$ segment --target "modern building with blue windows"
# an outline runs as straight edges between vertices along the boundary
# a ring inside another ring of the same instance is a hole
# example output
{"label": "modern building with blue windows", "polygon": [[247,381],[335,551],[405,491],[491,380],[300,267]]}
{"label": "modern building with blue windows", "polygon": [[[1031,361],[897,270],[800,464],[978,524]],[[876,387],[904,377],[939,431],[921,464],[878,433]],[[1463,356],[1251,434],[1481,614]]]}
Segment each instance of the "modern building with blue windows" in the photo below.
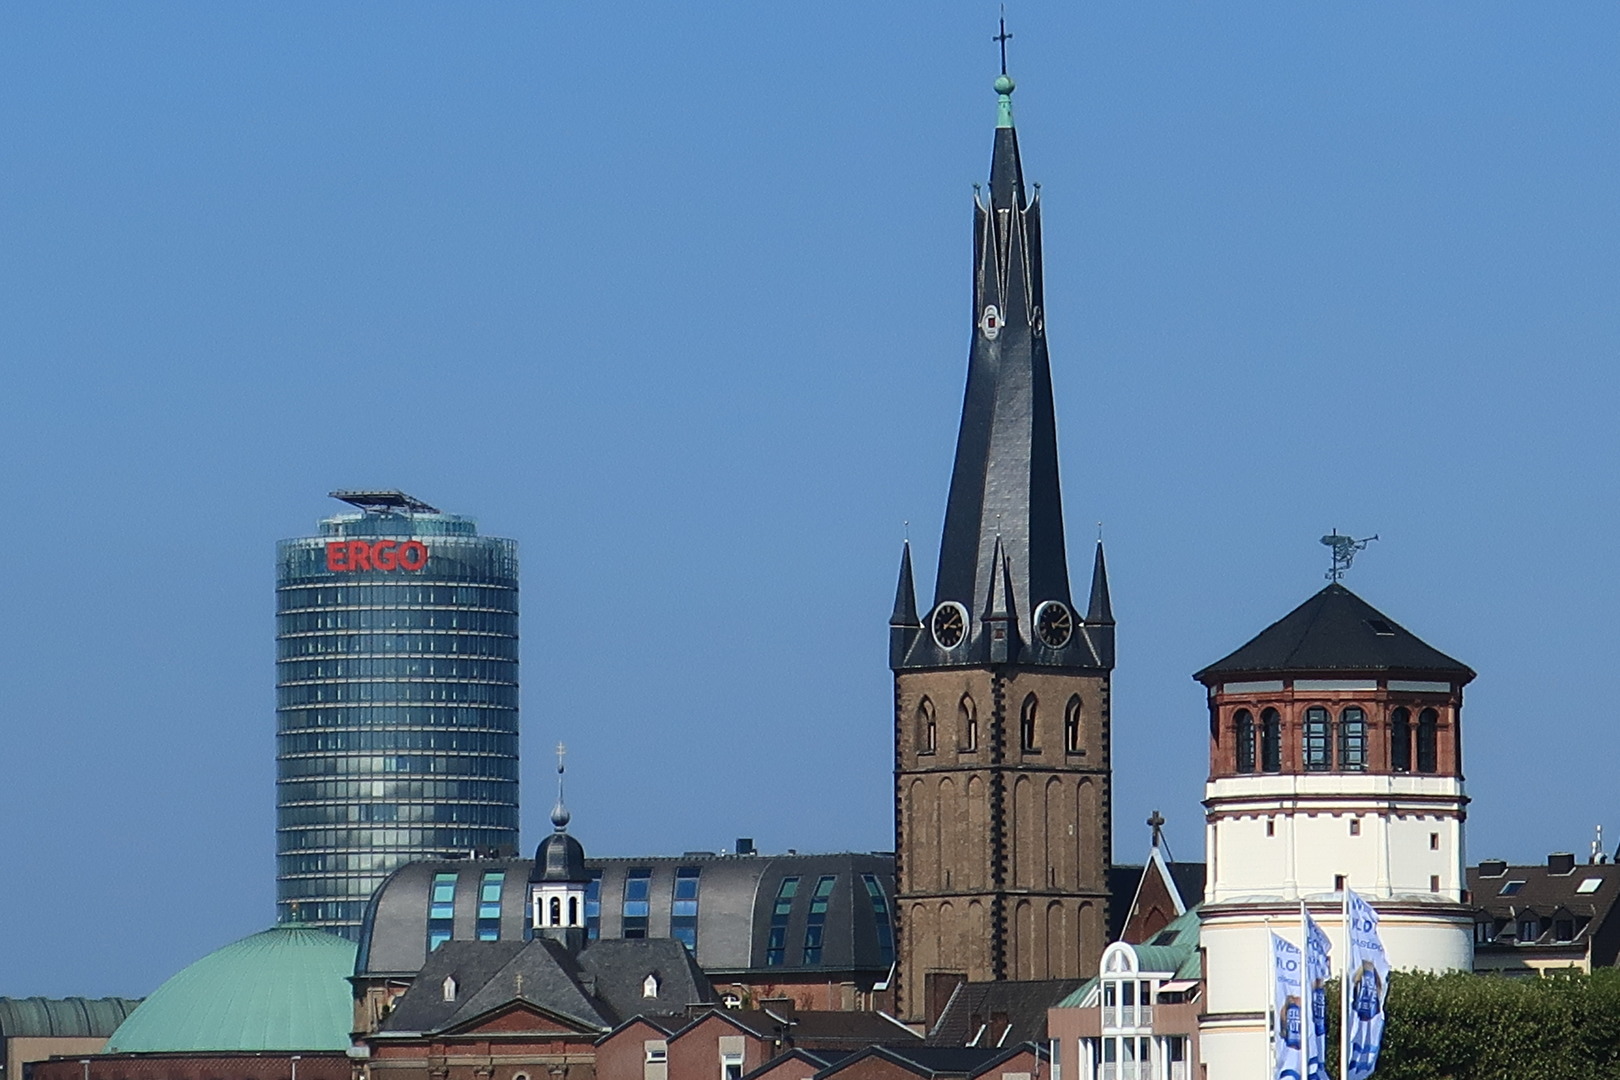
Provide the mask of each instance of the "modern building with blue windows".
{"label": "modern building with blue windows", "polygon": [[[518,565],[515,541],[478,535],[476,524],[397,491],[333,492],[355,510],[322,520],[317,535],[280,541],[277,560],[278,922],[314,925],[355,939],[372,892],[392,871],[416,859],[516,855],[518,837]],[[495,873],[475,885],[484,929],[498,921],[502,878]],[[456,885],[435,884],[433,908],[448,923]]]}

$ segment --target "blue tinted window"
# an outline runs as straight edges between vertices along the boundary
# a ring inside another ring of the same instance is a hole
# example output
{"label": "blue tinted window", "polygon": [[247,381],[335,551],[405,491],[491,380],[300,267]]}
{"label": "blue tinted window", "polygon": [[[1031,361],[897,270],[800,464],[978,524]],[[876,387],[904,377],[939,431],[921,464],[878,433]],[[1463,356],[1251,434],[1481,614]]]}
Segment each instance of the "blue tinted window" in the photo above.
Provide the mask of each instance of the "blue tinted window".
{"label": "blue tinted window", "polygon": [[639,867],[627,870],[622,911],[622,937],[627,938],[646,938],[648,933],[649,900],[651,868]]}
{"label": "blue tinted window", "polygon": [[700,867],[678,867],[676,872],[673,896],[671,904],[671,936],[683,942],[690,951],[695,951],[697,939],[697,924],[699,887],[701,871]]}
{"label": "blue tinted window", "polygon": [[501,896],[505,875],[503,871],[485,872],[482,878],[477,919],[477,938],[482,941],[499,940],[501,909]]}
{"label": "blue tinted window", "polygon": [[767,946],[766,963],[770,966],[781,966],[785,961],[785,946],[787,925],[799,881],[798,877],[788,877],[781,882],[774,904]]}
{"label": "blue tinted window", "polygon": [[871,902],[876,927],[881,960],[886,963],[893,963],[895,956],[893,930],[886,898],[874,874],[863,874],[862,879]]}
{"label": "blue tinted window", "polygon": [[836,881],[836,876],[822,876],[818,880],[813,893],[806,923],[806,934],[803,947],[803,964],[808,965],[822,964],[823,936],[829,900]]}
{"label": "blue tinted window", "polygon": [[428,950],[432,950],[452,937],[455,893],[458,874],[452,872],[435,873],[432,886],[428,925]]}
{"label": "blue tinted window", "polygon": [[600,870],[591,871],[591,878],[586,887],[585,900],[585,913],[586,935],[588,940],[598,940],[600,936],[600,918],[601,908],[600,895],[601,889]]}

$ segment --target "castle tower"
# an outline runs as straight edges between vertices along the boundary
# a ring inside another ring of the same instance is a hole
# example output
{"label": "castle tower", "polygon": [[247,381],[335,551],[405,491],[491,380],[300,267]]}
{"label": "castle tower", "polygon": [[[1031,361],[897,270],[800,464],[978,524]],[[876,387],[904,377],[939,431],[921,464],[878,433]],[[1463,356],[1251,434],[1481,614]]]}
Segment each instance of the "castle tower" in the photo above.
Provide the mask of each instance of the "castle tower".
{"label": "castle tower", "polygon": [[1114,658],[1114,628],[1102,548],[1097,546],[1088,612],[1083,619],[1072,605],[1061,504],[1052,386],[1044,328],[1039,196],[1026,195],[1011,105],[1012,79],[997,78],[998,118],[988,190],[975,199],[975,255],[967,384],[932,607],[918,617],[909,545],[904,549],[891,630],[890,662],[895,674],[897,911],[899,928],[898,1008],[907,1020],[934,1016],[957,981],[1074,977],[1092,972],[1106,940],[1106,872],[1110,850],[1109,680]]}
{"label": "castle tower", "polygon": [[1196,674],[1209,693],[1210,770],[1206,793],[1209,884],[1201,914],[1206,984],[1199,1042],[1210,1080],[1257,1076],[1266,1070],[1268,928],[1297,941],[1301,900],[1333,941],[1335,975],[1343,956],[1342,891],[1347,885],[1375,906],[1391,963],[1398,968],[1466,971],[1472,968],[1472,916],[1465,895],[1463,826],[1467,801],[1463,782],[1460,721],[1463,687],[1475,677],[1471,669],[1428,645],[1335,581],[1237,651]]}

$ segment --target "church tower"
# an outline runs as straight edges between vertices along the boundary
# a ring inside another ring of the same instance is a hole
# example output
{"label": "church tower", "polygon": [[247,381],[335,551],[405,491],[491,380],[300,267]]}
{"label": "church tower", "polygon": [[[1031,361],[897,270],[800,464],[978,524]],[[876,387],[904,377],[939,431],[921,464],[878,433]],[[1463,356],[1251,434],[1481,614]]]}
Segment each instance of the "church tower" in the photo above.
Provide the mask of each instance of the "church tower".
{"label": "church tower", "polygon": [[1090,974],[1106,942],[1106,872],[1110,856],[1110,674],[1114,660],[1114,629],[1102,546],[1097,546],[1088,608],[1083,618],[1072,602],[1064,535],[1052,387],[1044,325],[1039,192],[1027,196],[1010,102],[1015,83],[1004,74],[994,82],[999,101],[990,182],[975,200],[971,338],[966,389],[932,606],[919,617],[909,545],[904,549],[891,628],[890,661],[895,677],[897,907],[899,923],[898,1009],[908,1021],[932,1017],[959,980],[1050,979]]}

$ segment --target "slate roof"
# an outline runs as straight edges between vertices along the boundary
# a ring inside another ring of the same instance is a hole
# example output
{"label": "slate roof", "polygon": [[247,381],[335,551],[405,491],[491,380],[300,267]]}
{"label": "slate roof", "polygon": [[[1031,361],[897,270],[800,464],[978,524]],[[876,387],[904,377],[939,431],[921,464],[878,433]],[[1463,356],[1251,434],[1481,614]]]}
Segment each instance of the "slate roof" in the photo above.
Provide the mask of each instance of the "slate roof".
{"label": "slate roof", "polygon": [[[680,942],[672,939],[619,939],[594,942],[576,957],[554,941],[539,938],[529,942],[445,942],[432,952],[413,983],[378,1029],[381,1036],[439,1032],[456,1029],[513,1002],[522,1001],[585,1028],[606,1031],[634,1015],[669,1016],[684,1013],[688,1005],[709,1001],[713,991]],[[643,984],[649,973],[656,976],[660,987],[656,998],[644,997]],[[444,981],[448,976],[456,982],[455,1000],[444,1001]]]}
{"label": "slate roof", "polygon": [[1078,979],[966,982],[959,985],[927,1036],[929,1047],[966,1047],[978,1035],[981,1047],[998,1047],[1046,1039],[1047,1010],[1082,986],[1086,980]]}
{"label": "slate roof", "polygon": [[[1109,867],[1106,878],[1110,895],[1108,941],[1120,941],[1145,868],[1143,864],[1114,864]],[[1189,908],[1203,901],[1207,867],[1203,862],[1167,861],[1171,877],[1184,904]]]}
{"label": "slate roof", "polygon": [[1330,584],[1239,649],[1197,673],[1193,678],[1208,685],[1226,676],[1242,674],[1357,672],[1404,672],[1443,675],[1469,682],[1476,673],[1464,664],[1430,646],[1337,582]]}
{"label": "slate roof", "polygon": [[674,1041],[712,1016],[717,1016],[760,1038],[774,1039],[786,1032],[787,1039],[800,1048],[822,1051],[835,1049],[856,1050],[872,1045],[922,1045],[922,1039],[900,1023],[880,1013],[855,1011],[774,1009],[748,1010],[715,1009],[699,1016],[670,1038]]}
{"label": "slate roof", "polygon": [[811,1050],[795,1047],[771,1059],[743,1076],[742,1080],[747,1080],[764,1075],[788,1061],[798,1061],[811,1066],[812,1071],[820,1071],[850,1056],[851,1052],[838,1050]]}
{"label": "slate roof", "polygon": [[24,998],[0,997],[0,1038],[31,1037],[108,1037],[127,1018],[140,1003],[140,999],[74,997],[51,999],[36,996]]}
{"label": "slate roof", "polygon": [[852,1055],[816,1074],[817,1079],[831,1076],[867,1057],[879,1056],[922,1077],[965,1077],[977,1075],[1028,1049],[1041,1059],[1048,1057],[1045,1049],[1037,1045],[1019,1043],[1001,1047],[926,1046],[899,1048],[874,1046]]}
{"label": "slate roof", "polygon": [[[1488,943],[1476,944],[1476,953],[1516,953],[1535,947],[1585,954],[1590,946],[1593,965],[1612,966],[1620,954],[1620,864],[1574,864],[1572,873],[1559,874],[1544,864],[1501,867],[1488,864],[1467,868],[1468,890],[1482,917],[1502,926],[1500,937]],[[1524,915],[1535,915],[1541,932],[1535,943],[1517,941],[1518,921]],[[1554,921],[1569,918],[1577,930],[1569,942],[1558,942]],[[1596,879],[1600,884],[1584,893],[1579,891],[1583,883]],[[1520,883],[1506,895],[1501,891],[1512,882]],[[1485,876],[1484,869],[1503,869],[1502,873]]]}

